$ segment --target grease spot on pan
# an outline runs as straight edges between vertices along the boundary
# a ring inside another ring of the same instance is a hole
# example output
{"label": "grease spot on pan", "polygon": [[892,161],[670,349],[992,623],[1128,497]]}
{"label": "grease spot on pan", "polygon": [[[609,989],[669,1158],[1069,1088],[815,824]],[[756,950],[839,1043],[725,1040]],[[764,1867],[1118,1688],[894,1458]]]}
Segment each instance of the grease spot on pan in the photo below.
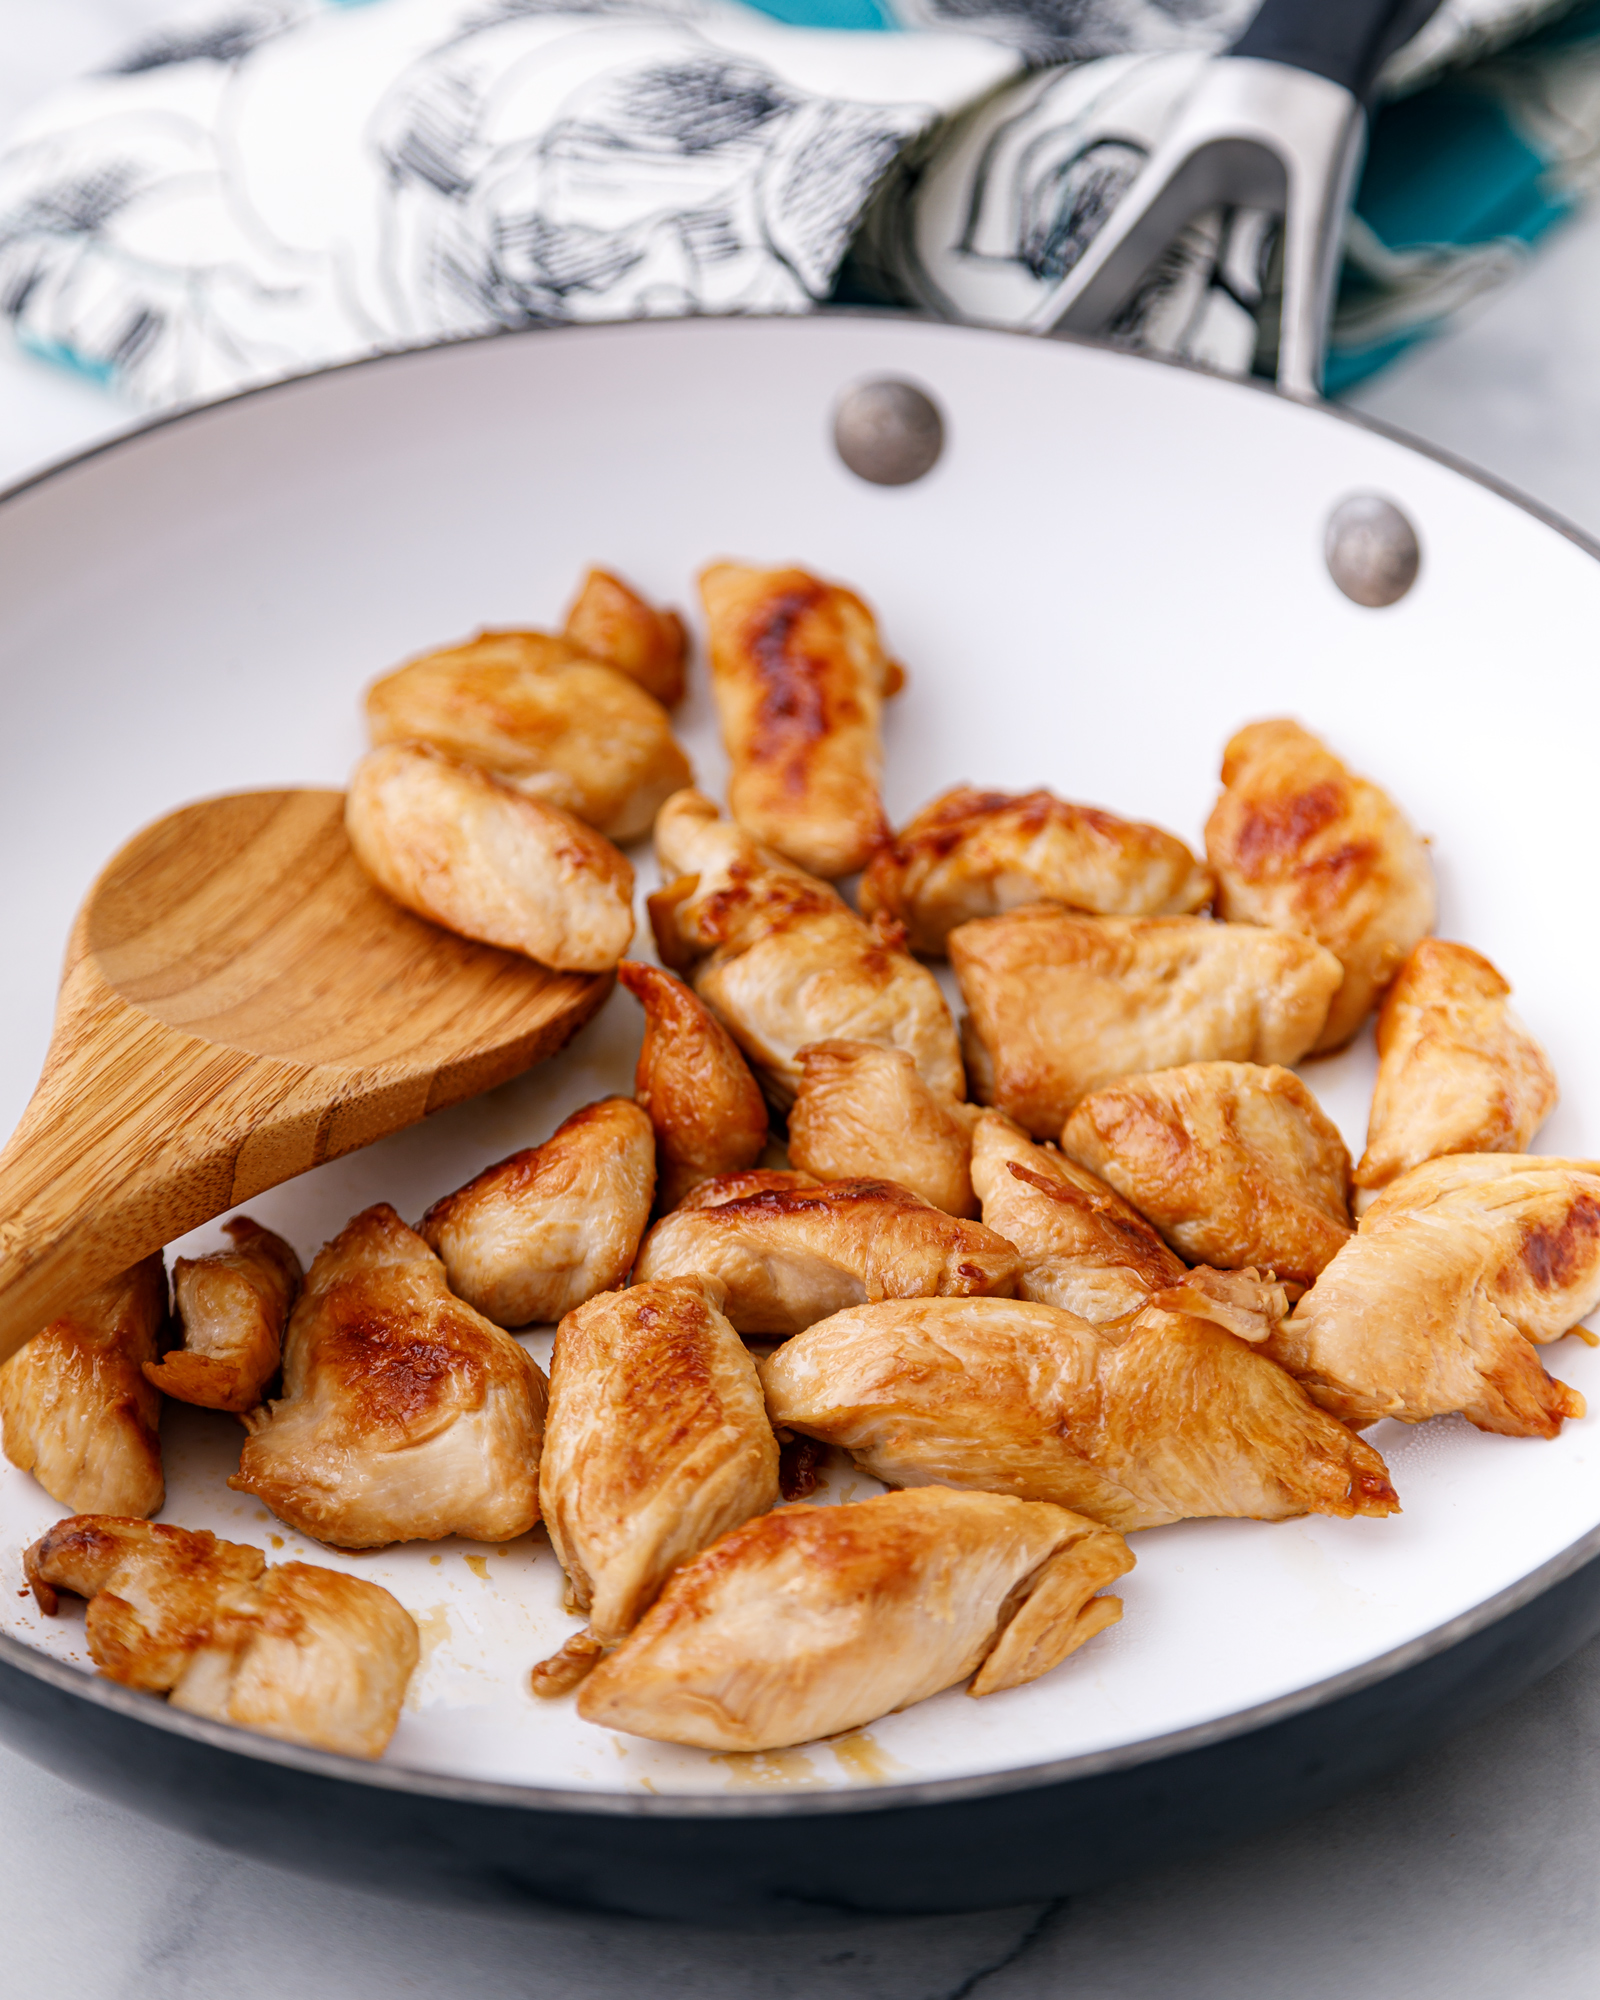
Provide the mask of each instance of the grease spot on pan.
{"label": "grease spot on pan", "polygon": [[449,1641],[451,1634],[449,1612],[445,1605],[438,1604],[412,1612],[419,1633],[419,1658],[411,1677],[404,1703],[406,1709],[414,1711],[422,1707],[422,1685],[437,1649]]}
{"label": "grease spot on pan", "polygon": [[910,1768],[891,1755],[865,1730],[851,1732],[831,1742],[829,1746],[847,1775],[857,1783],[882,1783],[909,1772]]}
{"label": "grease spot on pan", "polygon": [[711,1753],[708,1762],[724,1767],[729,1773],[726,1789],[739,1790],[796,1787],[814,1788],[825,1782],[812,1765],[806,1752],[797,1748],[764,1752],[732,1753]]}

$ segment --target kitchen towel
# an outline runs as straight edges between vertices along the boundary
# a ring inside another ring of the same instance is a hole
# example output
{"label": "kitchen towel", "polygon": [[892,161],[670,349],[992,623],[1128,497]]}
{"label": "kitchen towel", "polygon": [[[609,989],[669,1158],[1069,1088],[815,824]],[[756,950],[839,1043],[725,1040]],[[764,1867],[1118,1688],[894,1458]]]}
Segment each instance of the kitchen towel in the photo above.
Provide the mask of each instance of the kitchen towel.
{"label": "kitchen towel", "polygon": [[[208,397],[362,353],[520,326],[690,313],[804,311],[833,298],[965,313],[956,246],[921,246],[908,222],[931,173],[964,174],[975,119],[997,136],[969,190],[989,263],[1036,281],[1071,268],[1206,55],[1227,45],[1248,18],[1251,0],[763,0],[404,0],[212,0],[38,107],[0,153],[0,313],[23,346],[154,408]],[[1329,373],[1330,388],[1352,381],[1510,277],[1539,234],[1586,195],[1600,152],[1600,0],[1450,0],[1391,64],[1350,231]],[[1258,214],[1216,211],[1188,228],[1117,329],[1130,342],[1239,373],[1271,366],[1274,225]]]}

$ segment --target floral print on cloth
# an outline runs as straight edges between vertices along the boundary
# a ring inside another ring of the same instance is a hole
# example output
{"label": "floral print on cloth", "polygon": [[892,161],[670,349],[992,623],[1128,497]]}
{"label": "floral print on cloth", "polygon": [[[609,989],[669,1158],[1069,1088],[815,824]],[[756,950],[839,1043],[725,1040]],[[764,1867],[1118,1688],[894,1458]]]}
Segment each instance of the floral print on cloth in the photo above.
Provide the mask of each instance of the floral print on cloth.
{"label": "floral print on cloth", "polygon": [[[1067,269],[1133,175],[1195,65],[1239,32],[1251,0],[764,0],[771,13],[722,0],[212,0],[38,108],[0,155],[0,313],[27,349],[90,374],[149,408],[198,399],[372,351],[521,326],[696,313],[805,311],[835,295],[964,310],[942,292],[917,235],[917,203],[932,166],[953,170],[991,262],[1031,277]],[[1552,0],[1451,0],[1390,68],[1392,82],[1433,103],[1452,60],[1479,58],[1464,85],[1502,78],[1492,111],[1519,134],[1518,172],[1540,174],[1544,221],[1578,196],[1546,171],[1600,136],[1600,19],[1491,55],[1552,11]],[[1241,373],[1270,359],[1273,226],[1257,215],[1219,212],[1196,220],[1134,303],[1118,332],[1131,341]],[[1529,214],[1487,240],[1400,244],[1363,219],[1351,234],[1359,351],[1382,354],[1506,276],[1536,230]],[[968,172],[959,147],[977,117],[1005,139]]]}

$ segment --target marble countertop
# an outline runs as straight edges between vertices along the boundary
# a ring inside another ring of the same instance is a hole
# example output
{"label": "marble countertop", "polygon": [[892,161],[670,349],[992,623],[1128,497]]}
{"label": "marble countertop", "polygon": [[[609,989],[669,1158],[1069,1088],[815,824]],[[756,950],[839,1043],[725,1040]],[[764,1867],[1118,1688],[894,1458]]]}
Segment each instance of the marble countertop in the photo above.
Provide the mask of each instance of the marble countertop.
{"label": "marble countertop", "polygon": [[[503,1919],[426,1910],[278,1873],[149,1825],[0,1751],[0,1910],[5,1920],[3,1990],[37,2000],[214,2000],[301,1993],[337,2000],[426,1993],[461,2000],[647,2000],[692,1994],[695,2000],[1046,2000],[1342,2000],[1351,1992],[1413,2000],[1589,1999],[1600,1982],[1600,1642],[1507,1710],[1377,1785],[1290,1829],[1058,1905],[759,1938],[574,1918]],[[1600,536],[1600,215],[1571,225],[1474,323],[1404,362],[1354,398],[1359,407],[1493,472]],[[0,12],[0,133],[31,98],[175,10],[174,0],[14,0]],[[0,353],[0,485],[131,420],[90,386]]]}

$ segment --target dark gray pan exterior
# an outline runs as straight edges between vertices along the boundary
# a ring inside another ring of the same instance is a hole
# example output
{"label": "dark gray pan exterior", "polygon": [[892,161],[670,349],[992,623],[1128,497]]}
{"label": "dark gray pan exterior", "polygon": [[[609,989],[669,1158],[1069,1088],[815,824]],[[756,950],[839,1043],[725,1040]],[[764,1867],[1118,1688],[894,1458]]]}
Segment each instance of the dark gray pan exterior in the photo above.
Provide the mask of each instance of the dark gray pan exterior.
{"label": "dark gray pan exterior", "polygon": [[1055,1898],[1304,1814],[1446,1737],[1529,1687],[1600,1630],[1600,1559],[1561,1559],[1470,1620],[1315,1691],[1218,1726],[1049,1769],[868,1791],[670,1798],[570,1793],[443,1779],[292,1748],[173,1712],[161,1700],[97,1680],[0,1637],[0,1738],[64,1778],[193,1835],[283,1867],[419,1900],[531,1910],[582,1910],[731,1926],[795,1926],[846,1915],[948,1912]]}

